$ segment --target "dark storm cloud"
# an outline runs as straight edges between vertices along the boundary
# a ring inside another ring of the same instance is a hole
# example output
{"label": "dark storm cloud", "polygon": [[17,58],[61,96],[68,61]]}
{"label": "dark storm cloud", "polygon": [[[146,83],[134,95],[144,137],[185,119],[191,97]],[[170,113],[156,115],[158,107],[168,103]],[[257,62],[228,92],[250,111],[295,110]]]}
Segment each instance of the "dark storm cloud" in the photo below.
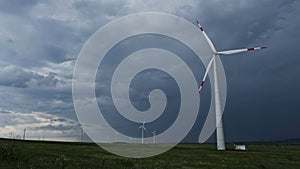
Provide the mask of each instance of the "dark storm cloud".
{"label": "dark storm cloud", "polygon": [[286,1],[277,1],[264,0],[260,1],[226,1],[226,3],[221,3],[224,1],[216,1],[215,3],[207,1],[199,3],[200,10],[195,14],[187,18],[191,18],[194,23],[195,18],[200,19],[202,24],[210,36],[213,40],[217,48],[221,50],[227,49],[233,47],[244,47],[250,44],[257,43],[263,43],[260,41],[265,41],[265,39],[269,39],[274,32],[283,28],[283,25],[278,25],[278,21],[284,19],[284,15],[290,12],[293,7],[295,2],[294,0]]}
{"label": "dark storm cloud", "polygon": [[4,86],[8,86],[20,88],[33,87],[45,86],[54,87],[57,83],[58,80],[55,78],[54,74],[50,74],[46,76],[43,76],[33,72],[25,71],[23,69],[9,65],[5,66],[2,66],[2,68],[0,71],[0,77],[1,77],[0,81],[0,85]]}
{"label": "dark storm cloud", "polygon": [[9,114],[11,112],[4,110],[1,109],[0,112],[1,113]]}
{"label": "dark storm cloud", "polygon": [[23,14],[27,12],[30,8],[38,2],[38,0],[29,0],[23,1],[15,0],[11,0],[9,1],[1,1],[0,4],[0,10],[8,13],[15,14],[21,13]]}
{"label": "dark storm cloud", "polygon": [[65,122],[67,121],[67,119],[61,118],[54,118],[56,119],[51,119],[51,121]]}
{"label": "dark storm cloud", "polygon": [[49,130],[69,130],[74,128],[74,126],[66,126],[62,124],[56,125],[49,124],[49,125],[38,127],[37,127],[34,129],[41,130],[46,130],[44,129]]}
{"label": "dark storm cloud", "polygon": [[98,1],[100,2],[92,1],[75,1],[73,4],[74,7],[82,13],[82,15],[86,17],[99,16],[99,14],[101,14],[107,17],[109,16],[114,17],[116,17],[126,13],[128,9],[126,6],[126,2],[124,1]]}

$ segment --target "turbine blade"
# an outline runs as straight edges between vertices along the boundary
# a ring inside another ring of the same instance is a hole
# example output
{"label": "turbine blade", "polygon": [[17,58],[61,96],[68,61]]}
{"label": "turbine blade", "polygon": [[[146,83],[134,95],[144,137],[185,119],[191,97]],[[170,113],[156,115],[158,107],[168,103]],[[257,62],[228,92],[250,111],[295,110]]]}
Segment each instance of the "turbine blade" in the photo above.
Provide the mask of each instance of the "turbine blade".
{"label": "turbine blade", "polygon": [[266,46],[262,46],[262,47],[249,48],[243,49],[238,49],[225,51],[217,52],[218,55],[227,55],[240,53],[250,51],[263,49],[267,48]]}
{"label": "turbine blade", "polygon": [[205,81],[206,78],[210,70],[210,69],[215,57],[213,57],[210,61],[208,65],[205,73],[202,81],[201,82],[198,92],[200,93],[200,92],[204,85]]}
{"label": "turbine blade", "polygon": [[198,26],[200,30],[203,34],[210,47],[214,54],[215,53],[217,52],[211,40],[206,33],[203,28],[200,24],[198,20],[196,21]]}

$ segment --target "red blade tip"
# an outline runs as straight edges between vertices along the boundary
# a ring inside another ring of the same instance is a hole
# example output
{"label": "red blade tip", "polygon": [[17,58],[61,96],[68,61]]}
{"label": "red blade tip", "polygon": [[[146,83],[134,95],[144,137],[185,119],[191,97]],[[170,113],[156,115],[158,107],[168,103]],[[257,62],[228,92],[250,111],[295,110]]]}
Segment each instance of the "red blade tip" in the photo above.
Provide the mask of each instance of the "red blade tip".
{"label": "red blade tip", "polygon": [[202,81],[200,85],[201,86],[205,85],[204,84],[204,81]]}

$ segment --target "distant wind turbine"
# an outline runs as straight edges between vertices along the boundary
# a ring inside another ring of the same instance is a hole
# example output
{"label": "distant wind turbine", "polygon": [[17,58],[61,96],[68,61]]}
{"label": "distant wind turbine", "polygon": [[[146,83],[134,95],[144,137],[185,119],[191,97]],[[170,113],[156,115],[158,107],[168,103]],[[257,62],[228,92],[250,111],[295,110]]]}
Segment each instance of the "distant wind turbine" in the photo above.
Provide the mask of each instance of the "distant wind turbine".
{"label": "distant wind turbine", "polygon": [[199,92],[199,94],[204,85],[205,80],[212,66],[213,68],[213,83],[214,91],[213,89],[215,111],[216,117],[216,125],[217,145],[217,150],[225,150],[225,144],[223,127],[222,118],[222,113],[220,96],[220,92],[219,88],[217,70],[216,57],[219,57],[219,55],[227,55],[256,50],[268,48],[264,46],[260,47],[241,49],[238,49],[218,52],[215,48],[212,42],[205,32],[203,28],[197,20],[197,24],[199,28],[203,34],[212,51],[212,58],[209,63],[206,69],[206,71],[200,85]]}
{"label": "distant wind turbine", "polygon": [[155,145],[156,141],[156,130],[155,129],[152,133],[153,135],[153,142]]}
{"label": "distant wind turbine", "polygon": [[23,132],[23,140],[25,140],[26,132],[26,127]]}
{"label": "distant wind turbine", "polygon": [[11,130],[10,134],[10,138],[13,139],[13,132]]}
{"label": "distant wind turbine", "polygon": [[144,144],[144,131],[148,131],[147,130],[145,127],[145,120],[142,125],[138,127],[141,128],[141,133],[142,139],[141,137],[142,141],[142,144]]}
{"label": "distant wind turbine", "polygon": [[118,135],[117,131],[115,131],[114,138],[114,143],[118,142],[117,141],[117,133]]}
{"label": "distant wind turbine", "polygon": [[82,125],[81,128],[81,135],[80,142],[83,142],[84,136],[84,130]]}

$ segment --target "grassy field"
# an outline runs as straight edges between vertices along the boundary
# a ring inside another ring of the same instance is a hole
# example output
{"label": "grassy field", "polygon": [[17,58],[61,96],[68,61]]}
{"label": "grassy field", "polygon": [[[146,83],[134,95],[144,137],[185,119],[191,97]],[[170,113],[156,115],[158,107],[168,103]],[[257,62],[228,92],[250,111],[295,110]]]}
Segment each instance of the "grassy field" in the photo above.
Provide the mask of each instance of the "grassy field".
{"label": "grassy field", "polygon": [[212,168],[216,169],[220,168],[237,169],[300,169],[300,145],[247,145],[247,151],[234,151],[232,145],[228,145],[229,150],[220,152],[215,150],[215,145],[211,144],[181,144],[161,155],[144,159],[133,159],[120,157],[109,153],[100,148],[96,145],[92,143],[69,143],[51,142],[25,141],[0,139],[0,169],[21,169],[25,168],[36,169],[45,169],[49,168],[62,169],[86,169],[90,168],[109,169],[191,169]]}

